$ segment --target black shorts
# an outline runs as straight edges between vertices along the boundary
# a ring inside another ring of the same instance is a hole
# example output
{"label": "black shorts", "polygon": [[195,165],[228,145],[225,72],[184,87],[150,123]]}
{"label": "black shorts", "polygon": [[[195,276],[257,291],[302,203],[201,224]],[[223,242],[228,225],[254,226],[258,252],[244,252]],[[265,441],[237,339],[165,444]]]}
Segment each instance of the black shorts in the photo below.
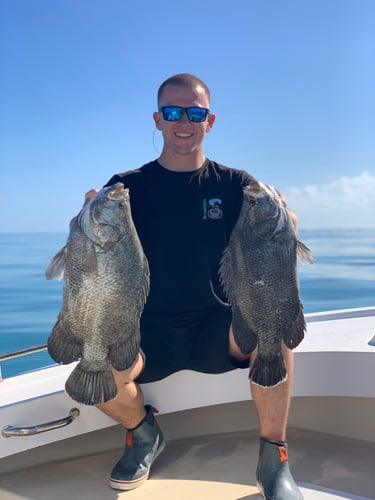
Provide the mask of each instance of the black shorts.
{"label": "black shorts", "polygon": [[[141,347],[145,357],[145,367],[137,382],[146,383],[160,380],[175,372],[186,369],[212,374],[230,371],[236,368],[249,368],[249,361],[239,362],[228,357],[229,343],[229,330],[232,318],[232,309],[228,306],[213,309],[207,312],[194,314],[163,317],[155,319],[141,318]],[[254,337],[254,349],[257,343]]]}

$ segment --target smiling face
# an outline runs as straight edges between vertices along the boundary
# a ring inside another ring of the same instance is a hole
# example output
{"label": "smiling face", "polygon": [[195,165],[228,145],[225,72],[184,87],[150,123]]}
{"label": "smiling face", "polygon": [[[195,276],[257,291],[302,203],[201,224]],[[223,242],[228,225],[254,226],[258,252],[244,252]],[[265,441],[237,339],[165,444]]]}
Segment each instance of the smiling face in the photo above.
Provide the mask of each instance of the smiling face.
{"label": "smiling face", "polygon": [[[164,141],[163,150],[159,160],[162,165],[173,170],[193,170],[200,167],[204,161],[203,146],[203,142],[205,134],[210,131],[215,119],[215,114],[209,114],[204,122],[190,122],[185,112],[180,120],[172,122],[165,120],[161,112],[156,112],[153,114],[156,128],[162,132]],[[159,107],[166,106],[197,107],[210,108],[209,98],[205,90],[200,86],[193,86],[169,85],[164,88],[158,103]]]}

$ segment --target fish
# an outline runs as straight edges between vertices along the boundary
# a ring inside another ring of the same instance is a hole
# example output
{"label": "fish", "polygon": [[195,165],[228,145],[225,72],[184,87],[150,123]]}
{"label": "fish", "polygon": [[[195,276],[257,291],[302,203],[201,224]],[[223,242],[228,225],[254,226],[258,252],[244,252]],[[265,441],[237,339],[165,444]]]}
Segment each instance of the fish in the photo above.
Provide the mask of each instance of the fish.
{"label": "fish", "polygon": [[124,370],[133,364],[140,350],[140,318],[149,292],[150,280],[149,266],[132,218],[129,190],[120,182],[99,191],[70,222],[70,231],[65,245],[52,259],[45,271],[46,279],[64,280],[62,295],[62,306],[47,342],[48,353],[57,363],[68,364],[74,361],[79,361],[66,381],[65,388],[68,395],[77,402],[87,405],[97,405],[115,398],[117,390],[111,367],[117,370]]}
{"label": "fish", "polygon": [[249,376],[253,383],[265,387],[272,387],[287,380],[287,369],[282,352],[282,341],[290,349],[297,347],[305,336],[306,326],[300,297],[297,270],[297,262],[313,264],[314,257],[310,249],[297,239],[296,230],[282,198],[276,190],[254,179],[243,188],[243,200],[239,215],[221,259],[219,269],[219,275],[222,286],[232,307],[232,326],[234,338],[242,353],[249,354],[252,348],[252,340],[256,336],[258,349],[256,357],[250,369]]}

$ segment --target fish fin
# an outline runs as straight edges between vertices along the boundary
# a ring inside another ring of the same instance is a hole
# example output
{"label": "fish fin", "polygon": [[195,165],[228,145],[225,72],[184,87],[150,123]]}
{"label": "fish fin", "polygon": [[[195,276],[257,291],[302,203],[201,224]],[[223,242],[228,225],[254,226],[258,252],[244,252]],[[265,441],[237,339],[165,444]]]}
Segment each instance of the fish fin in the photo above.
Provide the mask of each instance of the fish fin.
{"label": "fish fin", "polygon": [[84,369],[84,363],[80,362],[74,369],[66,381],[65,388],[68,395],[74,400],[82,404],[94,406],[108,401],[115,398],[117,394],[117,387],[112,372],[108,369],[97,371],[88,371]]}
{"label": "fish fin", "polygon": [[313,264],[315,260],[314,256],[312,252],[309,247],[308,248],[305,244],[298,240],[297,243],[297,256],[298,262],[308,264]]}
{"label": "fish fin", "polygon": [[144,269],[143,278],[142,291],[143,295],[141,304],[142,310],[143,312],[143,308],[147,300],[150,288],[150,273],[149,264],[146,255],[144,255],[144,263],[143,261]]}
{"label": "fish fin", "polygon": [[234,306],[232,308],[232,326],[234,338],[238,346],[243,354],[249,354],[253,350],[254,346],[252,341],[255,335],[247,324],[238,308]]}
{"label": "fish fin", "polygon": [[63,326],[60,317],[56,323],[48,339],[47,344],[48,351],[53,360],[59,363],[68,364],[79,359],[82,355],[82,344],[78,338],[67,328]]}
{"label": "fish fin", "polygon": [[55,278],[56,280],[61,281],[64,277],[65,263],[67,251],[66,250],[66,246],[64,246],[52,259],[49,264],[45,271],[45,275],[47,280]]}
{"label": "fish fin", "polygon": [[94,245],[91,241],[87,240],[85,246],[84,254],[85,258],[82,262],[82,267],[84,272],[88,273],[97,272],[98,263],[97,260],[97,256]]}
{"label": "fish fin", "polygon": [[283,358],[281,355],[269,361],[264,359],[258,354],[250,370],[249,377],[252,382],[257,385],[265,387],[272,387],[277,385],[283,382],[287,379],[287,371],[285,363]]}
{"label": "fish fin", "polygon": [[293,349],[298,346],[303,339],[306,329],[306,325],[303,313],[303,307],[300,302],[299,311],[297,317],[288,327],[285,332],[283,336],[283,340],[285,344],[289,349]]}
{"label": "fish fin", "polygon": [[140,337],[139,333],[128,337],[122,342],[117,343],[111,346],[109,352],[109,359],[111,364],[115,369],[119,370],[123,370],[129,368],[133,364],[140,349]]}
{"label": "fish fin", "polygon": [[227,246],[224,251],[220,262],[219,273],[219,279],[224,291],[230,299],[232,291],[232,279],[233,275],[232,270],[231,253]]}

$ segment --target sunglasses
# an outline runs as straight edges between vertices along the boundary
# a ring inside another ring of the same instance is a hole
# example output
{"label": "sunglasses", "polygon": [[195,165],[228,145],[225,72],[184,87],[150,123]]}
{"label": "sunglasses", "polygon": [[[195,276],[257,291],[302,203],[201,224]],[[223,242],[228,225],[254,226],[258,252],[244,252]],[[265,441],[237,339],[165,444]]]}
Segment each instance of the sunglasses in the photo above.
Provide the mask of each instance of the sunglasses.
{"label": "sunglasses", "polygon": [[177,121],[182,119],[184,113],[185,111],[189,121],[194,122],[201,122],[205,121],[209,112],[209,109],[200,107],[186,107],[188,108],[177,106],[164,106],[158,109],[162,112],[164,120],[169,121]]}

